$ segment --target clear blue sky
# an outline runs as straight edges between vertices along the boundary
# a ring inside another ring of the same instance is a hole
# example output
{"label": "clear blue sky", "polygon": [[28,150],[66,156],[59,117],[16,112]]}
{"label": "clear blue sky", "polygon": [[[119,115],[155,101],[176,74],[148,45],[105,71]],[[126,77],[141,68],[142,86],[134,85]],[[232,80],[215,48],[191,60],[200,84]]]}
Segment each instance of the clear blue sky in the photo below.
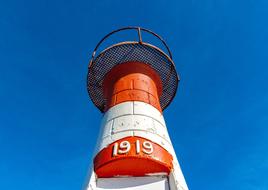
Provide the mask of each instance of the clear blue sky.
{"label": "clear blue sky", "polygon": [[175,0],[171,1],[155,0],[122,1],[117,0],[81,1],[10,0],[0,2],[0,189],[43,190],[70,190],[81,189],[89,167],[98,132],[101,115],[90,101],[86,89],[86,77],[89,58],[97,42],[107,33],[114,29],[129,25],[138,25],[153,30],[164,37],[172,50],[175,62],[182,79],[175,100],[165,112],[166,122],[190,190],[268,190],[268,35],[268,0]]}

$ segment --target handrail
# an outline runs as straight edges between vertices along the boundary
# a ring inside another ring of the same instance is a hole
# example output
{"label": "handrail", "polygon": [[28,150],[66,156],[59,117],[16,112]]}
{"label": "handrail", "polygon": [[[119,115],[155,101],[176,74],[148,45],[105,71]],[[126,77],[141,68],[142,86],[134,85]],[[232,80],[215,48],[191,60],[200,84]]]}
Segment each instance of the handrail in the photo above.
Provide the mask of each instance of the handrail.
{"label": "handrail", "polygon": [[113,31],[104,36],[99,42],[96,46],[92,54],[92,61],[93,61],[97,50],[104,40],[105,40],[110,36],[118,32],[125,30],[136,30],[138,31],[139,43],[142,43],[142,40],[141,31],[144,31],[149,33],[153,35],[159,39],[164,45],[168,52],[169,56],[171,59],[172,61],[172,55],[170,50],[166,43],[163,39],[162,37],[150,30],[144,28],[132,26],[127,26],[129,27],[124,27]]}

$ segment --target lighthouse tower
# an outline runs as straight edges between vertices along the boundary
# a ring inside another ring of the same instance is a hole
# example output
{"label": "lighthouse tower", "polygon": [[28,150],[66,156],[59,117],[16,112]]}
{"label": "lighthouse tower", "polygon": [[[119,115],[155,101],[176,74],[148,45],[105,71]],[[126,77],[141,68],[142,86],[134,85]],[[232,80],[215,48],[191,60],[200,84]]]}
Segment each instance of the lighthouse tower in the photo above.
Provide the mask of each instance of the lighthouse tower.
{"label": "lighthouse tower", "polygon": [[[149,30],[138,27],[126,27],[114,31],[105,36],[96,47],[93,53],[88,69],[87,86],[90,97],[95,106],[104,114],[101,124],[99,137],[95,154],[93,158],[92,167],[85,189],[88,190],[107,190],[111,189],[130,190],[188,190],[173,147],[168,132],[163,116],[163,111],[171,102],[175,95],[177,89],[179,78],[176,72],[171,53],[168,47],[164,41],[160,36]],[[137,41],[124,41],[113,45],[98,53],[100,46],[111,36],[120,32],[129,32],[127,37],[131,31],[137,32]],[[143,40],[142,34],[150,35],[164,46],[165,51]]]}

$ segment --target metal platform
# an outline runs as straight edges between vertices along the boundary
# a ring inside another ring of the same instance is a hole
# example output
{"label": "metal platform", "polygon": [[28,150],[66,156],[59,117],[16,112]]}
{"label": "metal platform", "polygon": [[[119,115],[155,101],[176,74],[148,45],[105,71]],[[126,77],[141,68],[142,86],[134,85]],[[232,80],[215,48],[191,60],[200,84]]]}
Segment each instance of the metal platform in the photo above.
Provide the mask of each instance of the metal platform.
{"label": "metal platform", "polygon": [[[96,107],[98,107],[101,112],[105,112],[104,111],[106,100],[103,93],[103,81],[106,75],[113,67],[117,65],[135,61],[144,63],[148,65],[154,69],[159,75],[161,79],[163,87],[163,91],[160,97],[160,104],[163,111],[170,103],[174,97],[176,93],[178,85],[179,79],[178,75],[175,69],[175,66],[172,60],[172,56],[170,51],[168,47],[162,38],[153,32],[149,30],[138,27],[127,27],[116,30],[112,32],[107,35],[99,42],[94,51],[88,68],[87,83],[87,87],[89,95]],[[118,43],[111,46],[102,51],[97,55],[95,55],[99,47],[103,42],[106,39],[113,34],[125,30],[137,30],[139,39],[138,41],[127,41]],[[141,33],[142,31],[154,35],[157,39],[161,41],[166,48],[168,53],[167,54],[162,50],[157,47],[146,42],[143,43]]]}

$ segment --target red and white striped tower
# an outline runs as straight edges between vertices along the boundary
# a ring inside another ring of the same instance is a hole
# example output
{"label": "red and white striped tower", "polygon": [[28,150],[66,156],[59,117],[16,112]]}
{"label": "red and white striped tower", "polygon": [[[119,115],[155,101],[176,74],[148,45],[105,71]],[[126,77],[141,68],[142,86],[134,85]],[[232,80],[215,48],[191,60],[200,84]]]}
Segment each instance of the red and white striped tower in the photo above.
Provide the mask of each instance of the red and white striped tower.
{"label": "red and white striped tower", "polygon": [[[88,92],[93,102],[104,114],[102,121],[100,135],[96,151],[93,162],[93,168],[86,187],[87,190],[108,189],[133,189],[137,190],[141,189],[168,190],[186,190],[188,189],[174,151],[163,116],[162,112],[169,104],[175,95],[179,81],[169,49],[161,37],[149,30],[138,27],[127,27],[112,32],[103,38],[95,49],[89,66],[88,75]],[[110,46],[96,56],[95,55],[98,48],[108,37],[115,33],[128,30],[137,30],[139,41],[126,41]],[[149,33],[161,41],[169,54],[164,53],[161,49],[142,41],[141,32]]]}

